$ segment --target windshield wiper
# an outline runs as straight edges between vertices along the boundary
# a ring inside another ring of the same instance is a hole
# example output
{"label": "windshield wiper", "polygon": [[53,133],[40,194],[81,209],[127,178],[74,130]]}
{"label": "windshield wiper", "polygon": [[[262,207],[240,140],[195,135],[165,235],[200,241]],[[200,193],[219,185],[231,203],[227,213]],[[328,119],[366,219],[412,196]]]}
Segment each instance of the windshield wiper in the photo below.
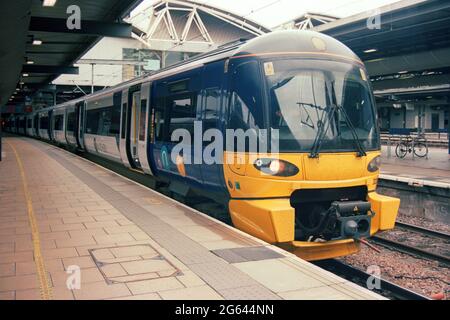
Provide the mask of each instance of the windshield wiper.
{"label": "windshield wiper", "polygon": [[[329,127],[332,119],[334,116],[336,110],[336,106],[334,105],[329,105],[325,110],[323,114],[322,113],[322,117],[318,122],[318,131],[315,138],[311,151],[309,155],[309,158],[317,158],[319,157],[319,153],[324,136],[328,130]],[[325,127],[324,118],[327,117],[326,125],[326,129],[324,129]]]}
{"label": "windshield wiper", "polygon": [[344,114],[344,119],[352,134],[353,138],[354,141],[358,149],[358,157],[362,157],[367,155],[365,150],[361,143],[357,134],[357,132],[350,119],[344,107],[337,105],[339,106],[336,106],[338,110],[342,111],[343,116]]}

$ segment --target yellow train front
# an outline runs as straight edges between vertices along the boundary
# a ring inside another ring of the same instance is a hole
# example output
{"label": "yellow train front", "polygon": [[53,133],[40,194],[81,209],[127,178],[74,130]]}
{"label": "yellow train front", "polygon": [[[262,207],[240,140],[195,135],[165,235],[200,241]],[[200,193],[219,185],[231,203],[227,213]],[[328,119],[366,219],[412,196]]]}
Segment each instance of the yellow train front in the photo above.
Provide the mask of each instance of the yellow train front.
{"label": "yellow train front", "polygon": [[[337,40],[322,34],[311,32],[280,32],[261,37],[246,44],[230,58],[227,66],[231,85],[239,88],[230,96],[228,129],[241,129],[256,132],[258,142],[268,137],[268,142],[263,147],[267,152],[263,153],[249,142],[253,137],[248,133],[244,149],[228,145],[225,153],[224,176],[230,197],[229,210],[234,226],[267,242],[276,244],[307,260],[318,260],[356,253],[359,248],[359,239],[367,238],[379,231],[393,229],[400,203],[399,199],[383,196],[376,193],[380,161],[380,142],[375,103],[366,71],[362,62],[351,50]],[[264,135],[260,134],[262,128],[267,129]]]}

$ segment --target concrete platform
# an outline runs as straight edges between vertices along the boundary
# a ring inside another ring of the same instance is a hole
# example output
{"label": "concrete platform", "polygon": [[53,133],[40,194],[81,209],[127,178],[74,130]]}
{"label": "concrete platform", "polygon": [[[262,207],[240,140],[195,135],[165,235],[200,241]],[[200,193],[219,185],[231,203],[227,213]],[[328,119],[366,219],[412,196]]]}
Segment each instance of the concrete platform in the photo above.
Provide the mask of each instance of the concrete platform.
{"label": "concrete platform", "polygon": [[450,156],[447,149],[430,148],[428,158],[413,158],[411,154],[408,154],[403,160],[395,156],[395,146],[392,147],[391,152],[391,157],[388,157],[388,147],[384,146],[382,148],[382,166],[381,168],[382,178],[399,181],[423,184],[434,187],[450,188]]}
{"label": "concrete platform", "polygon": [[382,297],[323,270],[290,254],[223,224],[177,202],[63,150],[42,142],[25,138],[5,138],[4,143],[4,158],[0,165],[0,299],[256,299],[260,300],[283,299],[383,299]]}

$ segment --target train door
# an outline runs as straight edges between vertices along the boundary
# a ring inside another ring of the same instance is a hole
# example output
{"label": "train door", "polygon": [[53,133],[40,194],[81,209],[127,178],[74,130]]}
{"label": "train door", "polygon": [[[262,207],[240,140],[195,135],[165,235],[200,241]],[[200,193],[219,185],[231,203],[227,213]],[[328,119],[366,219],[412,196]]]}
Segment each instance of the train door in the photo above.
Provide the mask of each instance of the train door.
{"label": "train door", "polygon": [[134,168],[142,168],[139,159],[139,150],[138,146],[139,134],[139,130],[141,119],[141,90],[137,91],[133,91],[129,93],[129,114],[130,116],[128,120],[129,128],[127,137],[127,147],[129,148],[129,152],[131,156],[131,161],[130,165]]}
{"label": "train door", "polygon": [[75,105],[76,122],[75,129],[74,136],[75,134],[77,144],[80,149],[84,149],[84,138],[85,118],[85,102],[80,102]]}
{"label": "train door", "polygon": [[34,116],[33,121],[33,126],[34,134],[36,137],[40,137],[39,132],[39,115],[37,112]]}
{"label": "train door", "polygon": [[152,164],[158,172],[167,175],[182,177],[184,181],[189,181],[198,186],[202,185],[203,179],[201,172],[202,161],[201,132],[196,132],[196,121],[200,121],[201,76],[198,69],[180,74],[164,81],[156,81],[152,87],[152,128],[150,133],[153,142],[150,147]]}
{"label": "train door", "polygon": [[153,175],[149,162],[149,135],[150,111],[150,93],[151,83],[144,83],[141,88],[140,112],[140,116],[138,132],[138,146],[137,151],[142,170],[148,174]]}
{"label": "train door", "polygon": [[52,131],[53,125],[53,110],[49,110],[51,111],[48,111],[48,137],[50,141],[53,141],[53,129]]}
{"label": "train door", "polygon": [[[217,129],[223,133],[219,119],[221,114],[222,92],[222,82],[224,71],[224,62],[217,62],[205,66],[203,71],[202,88],[202,100],[201,115],[203,135],[204,139],[202,149],[205,157],[210,157],[209,161],[205,165],[201,166],[201,174],[204,179],[203,183],[211,187],[218,187],[223,185],[223,172],[222,161],[217,161],[219,156],[213,148],[207,148],[213,142],[211,137],[206,137],[208,130]],[[209,159],[204,159],[205,161]]]}
{"label": "train door", "polygon": [[122,162],[125,166],[129,168],[131,167],[130,162],[130,157],[127,146],[127,130],[128,108],[128,89],[124,89],[122,93],[121,110],[120,133],[120,141],[119,146]]}

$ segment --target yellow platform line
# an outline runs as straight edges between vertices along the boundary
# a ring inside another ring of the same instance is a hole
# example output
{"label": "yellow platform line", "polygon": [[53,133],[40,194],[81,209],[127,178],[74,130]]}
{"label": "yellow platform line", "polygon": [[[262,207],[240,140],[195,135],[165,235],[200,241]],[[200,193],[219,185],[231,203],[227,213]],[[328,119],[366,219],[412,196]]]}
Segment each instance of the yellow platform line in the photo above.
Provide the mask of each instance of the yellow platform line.
{"label": "yellow platform line", "polygon": [[33,246],[34,255],[34,259],[37,271],[38,281],[39,279],[40,292],[42,300],[52,300],[52,291],[49,280],[47,272],[41,250],[40,237],[39,230],[33,208],[32,201],[28,188],[27,178],[26,177],[22,161],[15,147],[8,142],[5,142],[10,146],[13,151],[15,155],[23,183],[23,187],[27,204],[29,222],[31,227]]}

